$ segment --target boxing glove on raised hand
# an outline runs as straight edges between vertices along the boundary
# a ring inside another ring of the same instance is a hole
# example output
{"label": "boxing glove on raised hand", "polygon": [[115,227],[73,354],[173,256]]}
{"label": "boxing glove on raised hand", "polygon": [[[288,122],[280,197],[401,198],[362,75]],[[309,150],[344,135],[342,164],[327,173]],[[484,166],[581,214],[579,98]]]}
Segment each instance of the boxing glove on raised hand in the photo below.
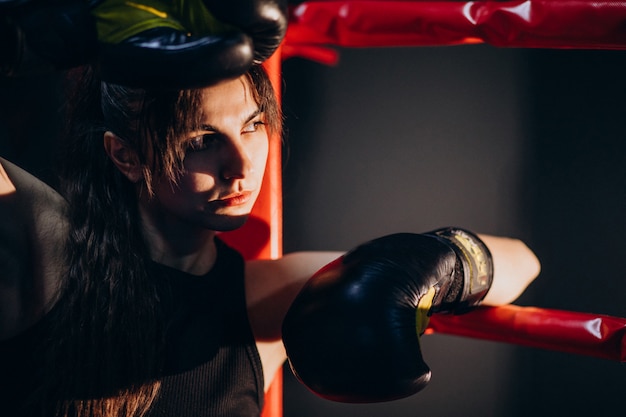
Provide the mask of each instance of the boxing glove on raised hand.
{"label": "boxing glove on raised hand", "polygon": [[254,45],[254,63],[261,63],[271,56],[280,44],[286,33],[288,22],[287,2],[283,0],[231,0],[227,1],[219,0],[203,0],[212,14],[222,21],[242,29],[246,34],[252,38]]}
{"label": "boxing glove on raised hand", "polygon": [[489,290],[493,277],[493,266],[489,250],[478,237],[469,231],[457,228],[446,228],[423,234],[395,234],[376,239],[359,246],[320,270],[305,285],[289,309],[283,323],[283,340],[292,370],[298,379],[312,391],[323,398],[343,402],[359,403],[387,401],[406,397],[423,389],[430,380],[431,373],[421,354],[419,337],[424,332],[431,314],[437,312],[461,313],[479,304]]}
{"label": "boxing glove on raised hand", "polygon": [[95,23],[87,0],[0,0],[0,76],[18,76],[38,74],[67,69],[87,63],[94,58],[97,52],[97,35]]}
{"label": "boxing glove on raised hand", "polygon": [[235,0],[208,2],[201,0],[138,0],[131,2],[120,0],[105,0],[93,9],[98,22],[98,31],[101,48],[99,59],[102,78],[107,81],[136,87],[181,89],[206,86],[220,80],[239,76],[246,72],[253,63],[261,63],[275,50],[286,32],[286,9],[275,0]]}

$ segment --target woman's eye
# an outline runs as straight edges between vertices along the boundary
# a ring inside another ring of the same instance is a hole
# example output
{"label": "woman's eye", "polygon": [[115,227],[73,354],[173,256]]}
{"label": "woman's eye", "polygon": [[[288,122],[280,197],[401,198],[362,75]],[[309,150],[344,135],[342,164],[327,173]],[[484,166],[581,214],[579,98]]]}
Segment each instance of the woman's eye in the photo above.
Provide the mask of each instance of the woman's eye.
{"label": "woman's eye", "polygon": [[204,134],[193,138],[189,140],[188,145],[188,151],[201,151],[206,149],[212,146],[217,140],[217,135],[213,134]]}
{"label": "woman's eye", "polygon": [[257,131],[266,124],[263,121],[259,120],[250,123],[245,126],[244,127],[242,131],[244,133],[252,133]]}

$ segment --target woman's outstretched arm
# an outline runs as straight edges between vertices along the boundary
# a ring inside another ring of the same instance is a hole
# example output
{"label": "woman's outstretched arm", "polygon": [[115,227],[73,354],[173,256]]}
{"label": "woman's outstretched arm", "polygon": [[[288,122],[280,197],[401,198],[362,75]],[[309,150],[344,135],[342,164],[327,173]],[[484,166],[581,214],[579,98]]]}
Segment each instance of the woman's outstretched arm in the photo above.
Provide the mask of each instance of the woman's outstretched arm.
{"label": "woman's outstretched arm", "polygon": [[494,278],[490,289],[484,299],[482,304],[495,306],[513,303],[520,296],[539,274],[541,269],[540,261],[532,250],[522,241],[514,238],[485,235],[480,234],[480,238],[490,250],[494,265]]}
{"label": "woman's outstretched arm", "polygon": [[[265,260],[248,262],[246,273],[246,291],[250,318],[266,373],[266,387],[271,381],[271,377],[287,357],[280,339],[282,322],[289,307],[306,282],[321,268],[341,256],[343,252],[298,252],[289,254],[277,260]],[[499,305],[510,303],[517,299],[539,274],[541,265],[532,250],[521,240],[505,237],[478,235],[493,256],[494,275],[491,287],[484,299],[482,304]]]}
{"label": "woman's outstretched arm", "polygon": [[[248,262],[247,290],[249,307],[262,319],[262,333],[270,338],[280,336],[279,326],[286,311],[297,294],[308,279],[321,268],[342,255],[342,252],[295,252],[276,260],[265,260]],[[541,267],[537,255],[522,241],[515,238],[478,234],[480,238],[490,251],[493,259],[494,275],[492,284],[482,303],[494,306],[512,303],[518,298],[540,273]]]}

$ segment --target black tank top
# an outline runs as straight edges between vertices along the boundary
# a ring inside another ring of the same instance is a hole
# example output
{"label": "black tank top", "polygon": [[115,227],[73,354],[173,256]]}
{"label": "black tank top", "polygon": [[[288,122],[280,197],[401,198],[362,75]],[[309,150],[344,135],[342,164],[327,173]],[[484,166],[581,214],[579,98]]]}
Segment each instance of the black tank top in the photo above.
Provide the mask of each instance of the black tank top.
{"label": "black tank top", "polygon": [[[195,276],[155,263],[151,264],[150,272],[157,283],[163,305],[163,315],[166,327],[164,368],[159,393],[146,417],[259,417],[262,408],[264,396],[262,366],[248,319],[245,296],[244,263],[240,254],[216,238],[217,258],[214,266],[205,276]],[[40,344],[44,319],[38,325],[8,341],[0,343],[0,416],[23,416],[16,411],[20,406],[20,401],[28,395],[24,390],[33,386],[32,374],[37,366],[37,357],[32,355]]]}
{"label": "black tank top", "polygon": [[193,276],[162,265],[153,264],[154,277],[171,289],[164,297],[164,310],[168,324],[166,331],[166,354],[165,371],[160,392],[148,416],[188,417],[221,416],[227,417],[260,416],[263,400],[263,374],[260,359],[248,321],[244,288],[244,264],[241,256],[217,239],[218,257],[215,265],[209,273],[202,277]]}

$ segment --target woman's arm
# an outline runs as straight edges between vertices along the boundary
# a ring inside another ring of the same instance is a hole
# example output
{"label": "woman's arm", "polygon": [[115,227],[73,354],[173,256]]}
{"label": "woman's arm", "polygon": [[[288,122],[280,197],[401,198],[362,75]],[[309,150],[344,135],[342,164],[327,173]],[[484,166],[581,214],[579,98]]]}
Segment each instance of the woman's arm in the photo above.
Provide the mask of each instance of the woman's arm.
{"label": "woman's arm", "polygon": [[521,240],[511,238],[486,235],[478,235],[491,252],[494,266],[494,278],[490,289],[484,299],[482,304],[495,306],[511,303],[520,296],[539,274],[541,269],[540,262],[532,250]]}
{"label": "woman's arm", "polygon": [[[286,312],[300,290],[311,276],[325,265],[341,256],[343,252],[300,252],[287,255],[277,260],[265,260],[248,262],[246,273],[246,294],[250,319],[264,366],[267,387],[276,370],[282,365],[286,356],[281,340],[281,328]],[[534,253],[520,240],[511,238],[479,235],[492,254],[494,266],[494,277],[492,285],[483,302],[489,305],[498,305],[510,303],[516,299],[538,275],[540,271],[540,264]]]}
{"label": "woman's arm", "polygon": [[283,319],[291,303],[307,280],[322,267],[341,256],[344,252],[298,252],[288,254],[277,260],[258,260],[248,262],[246,266],[246,292],[248,307],[258,339],[271,340],[280,339],[281,335],[280,330]]}
{"label": "woman's arm", "polygon": [[[285,256],[277,260],[264,260],[247,262],[247,272],[250,277],[247,282],[247,293],[249,309],[257,322],[256,326],[259,336],[266,339],[280,338],[280,324],[289,306],[305,282],[322,267],[342,255],[342,252],[297,252]],[[500,237],[480,234],[480,239],[485,243],[492,255],[494,266],[494,277],[492,285],[482,303],[489,305],[500,305],[510,303],[517,299],[538,275],[541,269],[539,260],[531,249],[522,240],[506,237]]]}
{"label": "woman's arm", "polygon": [[283,319],[289,307],[302,287],[310,277],[322,267],[342,255],[342,252],[299,252],[286,255],[276,260],[258,260],[246,262],[246,294],[249,317],[263,366],[265,378],[265,390],[269,388],[274,377],[286,359],[286,354],[281,337],[281,328]]}
{"label": "woman's arm", "polygon": [[10,162],[0,158],[0,340],[13,336],[34,323],[46,312],[56,292],[61,271],[63,267],[63,248],[67,228],[66,213],[66,203],[58,193],[38,179]]}

